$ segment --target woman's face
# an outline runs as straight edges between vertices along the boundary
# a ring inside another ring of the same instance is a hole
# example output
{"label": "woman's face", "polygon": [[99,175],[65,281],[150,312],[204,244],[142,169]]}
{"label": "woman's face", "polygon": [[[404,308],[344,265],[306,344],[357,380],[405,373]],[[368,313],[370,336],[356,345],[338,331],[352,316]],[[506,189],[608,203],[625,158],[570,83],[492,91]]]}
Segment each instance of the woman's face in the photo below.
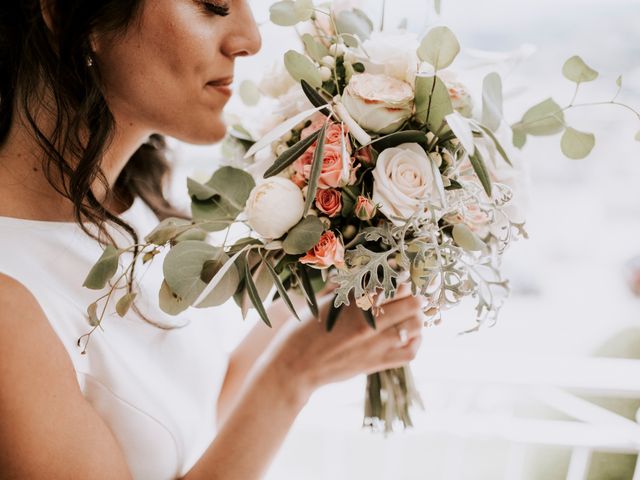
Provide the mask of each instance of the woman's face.
{"label": "woman's face", "polygon": [[[124,35],[95,35],[93,40],[94,56],[104,81],[105,96],[119,127],[125,129],[136,129],[168,135],[190,143],[212,143],[221,139],[226,129],[221,115],[230,93],[228,86],[233,78],[235,57],[256,54],[261,44],[260,35],[246,0],[143,0],[139,20],[132,22]],[[229,15],[223,15],[226,7]]]}

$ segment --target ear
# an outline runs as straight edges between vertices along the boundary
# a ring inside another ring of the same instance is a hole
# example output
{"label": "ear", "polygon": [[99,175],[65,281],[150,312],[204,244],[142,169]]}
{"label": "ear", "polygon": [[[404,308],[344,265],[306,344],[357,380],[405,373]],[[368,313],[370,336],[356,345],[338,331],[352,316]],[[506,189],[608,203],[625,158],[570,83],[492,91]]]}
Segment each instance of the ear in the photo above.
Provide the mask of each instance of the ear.
{"label": "ear", "polygon": [[53,10],[54,6],[52,0],[40,0],[40,4],[41,14],[44,22],[47,27],[52,34],[54,32],[53,17],[54,19]]}

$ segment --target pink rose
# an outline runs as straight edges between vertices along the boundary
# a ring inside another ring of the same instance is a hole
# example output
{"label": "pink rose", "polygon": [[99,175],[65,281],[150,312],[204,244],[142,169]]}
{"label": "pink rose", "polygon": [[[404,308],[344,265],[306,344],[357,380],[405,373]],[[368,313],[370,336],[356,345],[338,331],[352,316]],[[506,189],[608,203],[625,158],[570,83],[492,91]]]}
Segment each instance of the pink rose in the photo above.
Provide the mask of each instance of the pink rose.
{"label": "pink rose", "polygon": [[[331,146],[341,148],[342,142],[342,138],[345,137],[345,142],[348,152],[351,153],[351,146],[347,136],[348,131],[345,125],[344,130],[344,136],[343,133],[343,127],[337,123],[332,123],[327,128],[325,134],[325,146]],[[301,131],[301,139],[304,139],[318,130],[324,125],[326,119],[322,114],[320,117],[313,120],[312,124]],[[309,148],[312,152],[316,149],[317,142],[315,142]]]}
{"label": "pink rose", "polygon": [[355,213],[358,218],[363,221],[367,221],[371,219],[375,216],[377,210],[375,205],[372,200],[366,197],[359,195],[356,202],[355,209]]}
{"label": "pink rose", "polygon": [[[319,189],[336,188],[340,186],[340,182],[342,170],[342,156],[340,150],[330,146],[326,146],[324,153],[323,164],[318,182]],[[293,164],[293,172],[291,176],[292,181],[300,186],[306,184],[310,176],[311,168],[313,160],[313,149],[310,148],[298,159]]]}
{"label": "pink rose", "polygon": [[304,257],[300,258],[300,262],[311,266],[318,269],[322,269],[334,266],[340,268],[344,267],[344,247],[340,239],[331,231],[325,231],[318,242]]}
{"label": "pink rose", "polygon": [[342,210],[342,195],[338,190],[332,189],[318,189],[315,200],[318,209],[330,217],[336,216]]}

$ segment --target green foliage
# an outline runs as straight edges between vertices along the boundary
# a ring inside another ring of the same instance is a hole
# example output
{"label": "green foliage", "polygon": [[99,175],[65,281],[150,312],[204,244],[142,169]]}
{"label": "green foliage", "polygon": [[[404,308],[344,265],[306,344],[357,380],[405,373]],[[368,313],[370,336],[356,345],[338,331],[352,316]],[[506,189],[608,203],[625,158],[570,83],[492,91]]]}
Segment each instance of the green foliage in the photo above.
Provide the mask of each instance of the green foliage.
{"label": "green foliage", "polygon": [[416,110],[415,117],[417,121],[428,126],[429,130],[436,132],[440,128],[444,121],[446,116],[454,112],[447,87],[441,79],[436,76],[417,75],[415,88],[416,92],[415,105]]}
{"label": "green foliage", "polygon": [[427,146],[427,138],[425,132],[418,130],[405,130],[403,131],[395,132],[381,137],[373,141],[371,144],[378,152],[382,152],[384,149],[395,147],[404,143],[417,143],[425,147]]}
{"label": "green foliage", "polygon": [[452,236],[454,240],[459,246],[468,251],[481,251],[487,246],[466,224],[457,224],[453,226],[452,232]]}
{"label": "green foliage", "polygon": [[165,244],[177,236],[187,231],[193,227],[192,223],[187,220],[179,218],[169,217],[160,222],[145,238],[145,242],[161,246]]}
{"label": "green foliage", "polygon": [[318,66],[313,62],[307,56],[293,50],[288,50],[284,56],[284,64],[291,77],[298,82],[304,80],[312,86],[318,88],[322,86],[322,78]]}
{"label": "green foliage", "polygon": [[297,255],[305,253],[316,245],[324,231],[324,226],[318,217],[314,215],[308,215],[290,230],[283,243],[283,248],[286,253],[292,255]]}
{"label": "green foliage", "polygon": [[502,84],[500,75],[495,72],[491,72],[483,79],[482,104],[482,123],[488,127],[491,131],[496,131],[500,125],[503,115],[503,105]]}
{"label": "green foliage", "polygon": [[338,13],[335,19],[336,26],[338,34],[345,34],[357,36],[362,41],[368,39],[374,28],[373,23],[365,13],[357,8],[352,10],[344,10]]}
{"label": "green foliage", "polygon": [[120,317],[124,317],[131,307],[136,297],[136,292],[129,292],[123,296],[119,299],[116,305],[116,312]]}
{"label": "green foliage", "polygon": [[430,64],[437,71],[446,68],[453,62],[460,51],[460,45],[454,33],[447,26],[439,26],[431,29],[422,40],[417,52],[420,59]]}
{"label": "green foliage", "polygon": [[116,274],[119,264],[119,259],[122,252],[111,245],[108,245],[97,262],[92,268],[86,278],[83,284],[84,287],[95,290],[100,290],[104,288],[109,280]]}
{"label": "green foliage", "polygon": [[248,296],[259,315],[262,320],[267,326],[272,327],[271,323],[257,288],[250,271],[248,261],[245,265],[244,276]]}
{"label": "green foliage", "polygon": [[261,95],[259,90],[256,84],[251,80],[246,79],[240,85],[239,90],[239,94],[242,100],[245,104],[249,106],[253,106],[257,105],[260,99]]}
{"label": "green foliage", "polygon": [[191,304],[187,299],[182,298],[173,292],[171,290],[166,281],[164,280],[159,291],[159,305],[162,311],[170,315],[177,315],[186,310]]}
{"label": "green foliage", "polygon": [[305,33],[302,37],[303,44],[308,55],[314,60],[319,63],[324,57],[329,55],[329,49],[321,43],[316,40],[315,37],[308,33]]}
{"label": "green foliage", "polygon": [[491,139],[500,155],[507,164],[513,167],[513,165],[508,155],[501,144],[496,137],[492,131],[488,128],[481,124],[478,124],[479,128]]}
{"label": "green foliage", "polygon": [[595,137],[593,134],[579,131],[569,127],[567,127],[561,138],[561,149],[564,155],[571,159],[582,159],[589,155],[595,144]]}
{"label": "green foliage", "polygon": [[266,170],[264,174],[264,178],[269,178],[283,171],[308,150],[309,147],[317,140],[320,130],[319,130],[299,141],[281,154],[276,160],[273,165]]}
{"label": "green foliage", "polygon": [[313,13],[313,2],[310,0],[299,0],[295,1],[289,0],[284,0],[275,3],[270,8],[270,19],[272,23],[281,26],[292,26],[310,19]]}
{"label": "green foliage", "polygon": [[571,81],[578,83],[593,81],[598,77],[598,72],[589,67],[583,60],[582,58],[576,55],[568,59],[563,65],[562,72],[565,77]]}
{"label": "green foliage", "polygon": [[479,179],[487,195],[490,197],[492,196],[492,185],[490,177],[483,158],[478,149],[476,149],[475,153],[469,157],[472,166],[474,171]]}
{"label": "green foliage", "polygon": [[327,123],[325,123],[318,134],[317,145],[313,155],[313,160],[309,177],[303,216],[304,215],[306,217],[315,200],[316,192],[318,187],[318,183],[324,162],[324,146]]}
{"label": "green foliage", "polygon": [[556,134],[564,130],[564,114],[561,108],[553,99],[549,98],[530,108],[524,115],[521,121],[514,126],[514,129],[517,129],[526,134],[536,136],[543,136]]}

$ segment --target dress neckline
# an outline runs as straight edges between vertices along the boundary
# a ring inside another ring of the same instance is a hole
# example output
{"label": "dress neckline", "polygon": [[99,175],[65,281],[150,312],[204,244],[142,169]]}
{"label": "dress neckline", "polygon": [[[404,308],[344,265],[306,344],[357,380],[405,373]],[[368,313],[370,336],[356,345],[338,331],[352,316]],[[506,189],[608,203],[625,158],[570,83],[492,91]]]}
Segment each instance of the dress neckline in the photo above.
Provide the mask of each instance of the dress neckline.
{"label": "dress neckline", "polygon": [[[39,220],[5,216],[0,216],[0,226],[14,226],[18,227],[30,226],[39,228],[52,229],[60,228],[69,229],[81,229],[80,225],[74,221],[59,221]],[[116,216],[129,223],[129,218],[139,209],[143,201],[140,196],[136,196],[130,206],[124,211]],[[91,226],[91,223],[86,223],[86,225]]]}

